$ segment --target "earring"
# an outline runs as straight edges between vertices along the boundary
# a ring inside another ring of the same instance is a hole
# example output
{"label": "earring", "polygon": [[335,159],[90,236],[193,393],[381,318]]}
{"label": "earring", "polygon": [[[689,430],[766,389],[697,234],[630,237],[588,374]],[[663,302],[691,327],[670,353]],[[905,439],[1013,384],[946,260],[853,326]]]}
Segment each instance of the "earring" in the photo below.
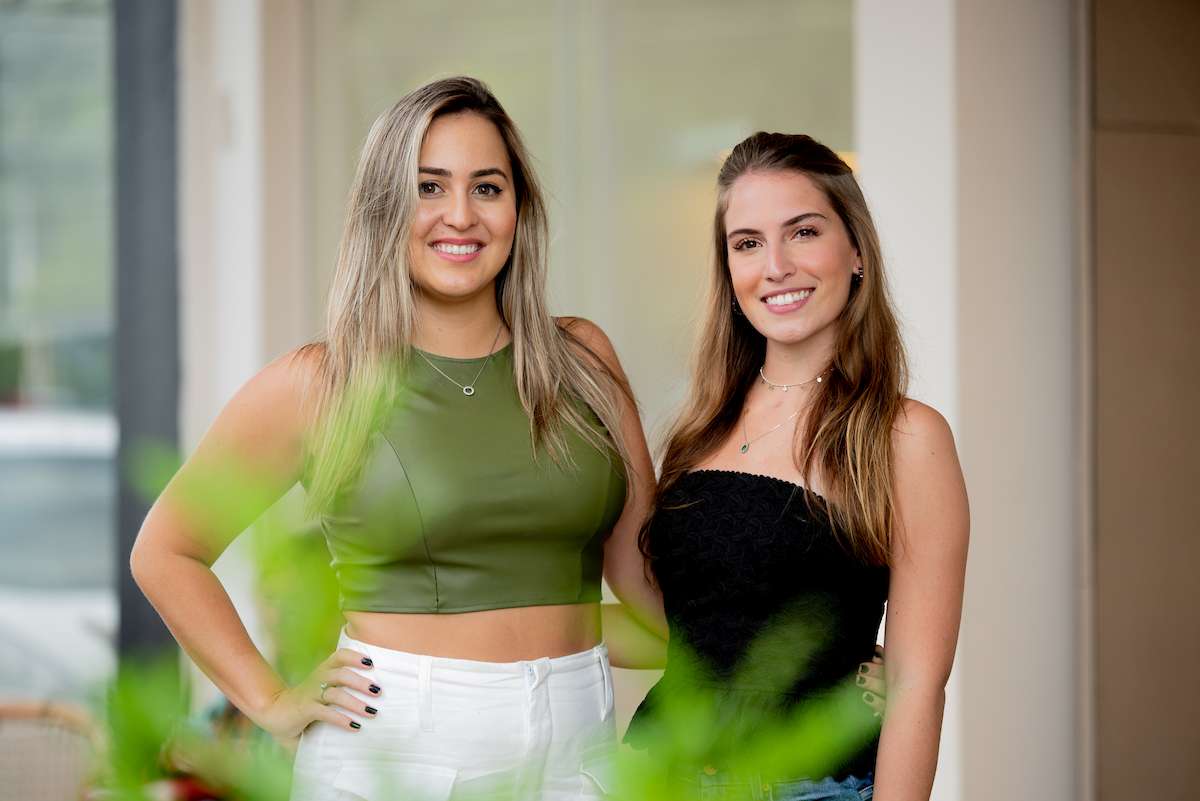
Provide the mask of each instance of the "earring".
{"label": "earring", "polygon": [[858,269],[852,272],[852,285],[857,286],[861,284],[864,277],[861,266]]}
{"label": "earring", "polygon": [[731,300],[731,306],[734,314],[738,316],[744,316],[744,314],[737,302],[735,298]]}

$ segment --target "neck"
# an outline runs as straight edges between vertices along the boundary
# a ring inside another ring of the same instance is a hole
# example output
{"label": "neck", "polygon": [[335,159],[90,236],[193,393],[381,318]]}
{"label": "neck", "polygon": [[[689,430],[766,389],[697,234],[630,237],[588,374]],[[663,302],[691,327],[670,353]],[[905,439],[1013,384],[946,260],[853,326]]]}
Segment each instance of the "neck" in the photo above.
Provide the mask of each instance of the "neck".
{"label": "neck", "polygon": [[810,382],[828,369],[832,358],[834,342],[832,336],[820,334],[798,343],[786,344],[768,340],[762,374],[773,383],[786,385]]}
{"label": "neck", "polygon": [[419,349],[440,355],[457,358],[473,358],[485,355],[505,345],[511,338],[506,328],[497,339],[497,332],[501,327],[501,320],[492,291],[479,293],[470,299],[449,303],[418,294],[417,301],[417,324],[412,344]]}

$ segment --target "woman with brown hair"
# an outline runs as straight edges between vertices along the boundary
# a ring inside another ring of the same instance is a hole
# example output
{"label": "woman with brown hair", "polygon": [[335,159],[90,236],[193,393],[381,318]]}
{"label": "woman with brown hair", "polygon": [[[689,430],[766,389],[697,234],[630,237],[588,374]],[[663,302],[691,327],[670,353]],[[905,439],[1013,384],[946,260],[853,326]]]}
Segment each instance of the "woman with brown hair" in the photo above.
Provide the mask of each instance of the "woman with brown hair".
{"label": "woman with brown hair", "polygon": [[[690,397],[667,440],[653,515],[640,537],[663,596],[670,632],[667,671],[635,715],[626,742],[676,757],[674,774],[684,798],[861,799],[924,801],[932,789],[947,680],[953,660],[961,609],[969,523],[966,494],[949,426],[935,410],[906,396],[905,357],[887,290],[877,233],[852,171],[834,152],[806,136],[757,133],[736,146],[719,173],[709,305],[701,331]],[[797,761],[747,770],[742,755],[762,737],[786,737],[786,722],[807,711],[825,723],[826,762],[796,754]],[[857,665],[870,657],[886,602],[887,699],[881,734],[858,704],[838,703],[864,684]],[[671,697],[701,698],[715,724],[709,738],[672,728]]]}

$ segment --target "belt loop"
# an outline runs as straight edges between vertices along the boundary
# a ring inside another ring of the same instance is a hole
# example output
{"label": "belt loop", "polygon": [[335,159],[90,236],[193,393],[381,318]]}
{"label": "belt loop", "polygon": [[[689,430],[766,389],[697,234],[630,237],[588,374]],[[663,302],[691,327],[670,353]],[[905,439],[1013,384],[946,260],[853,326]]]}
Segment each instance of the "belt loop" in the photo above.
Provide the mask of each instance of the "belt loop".
{"label": "belt loop", "polygon": [[614,701],[613,696],[613,690],[610,667],[606,658],[606,648],[602,645],[598,645],[594,650],[597,666],[600,671],[603,689],[602,698],[602,706],[600,712],[600,718],[602,722],[607,720],[611,713]]}
{"label": "belt loop", "polygon": [[419,724],[421,730],[429,732],[434,730],[432,706],[432,684],[431,680],[432,658],[427,655],[421,655],[419,662],[418,689]]}

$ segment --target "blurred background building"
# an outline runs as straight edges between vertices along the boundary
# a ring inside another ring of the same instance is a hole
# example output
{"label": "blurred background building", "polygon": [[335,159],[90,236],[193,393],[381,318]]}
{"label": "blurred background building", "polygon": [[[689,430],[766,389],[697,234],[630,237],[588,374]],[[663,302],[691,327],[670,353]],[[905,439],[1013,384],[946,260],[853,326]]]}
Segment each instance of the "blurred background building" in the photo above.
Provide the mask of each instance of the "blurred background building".
{"label": "blurred background building", "polygon": [[[654,0],[466,0],[452,5],[378,0],[0,0],[0,697],[82,699],[113,671],[116,653],[164,642],[167,636],[128,578],[127,551],[148,503],[116,468],[144,441],[191,447],[230,394],[269,359],[317,336],[351,174],[369,122],[405,92],[433,78],[462,73],[486,79],[522,128],[551,196],[553,309],[600,322],[627,366],[654,442],[686,389],[687,358],[706,273],[716,170],[727,149],[755,129],[806,132],[842,152],[858,171],[879,227],[914,366],[912,394],[942,410],[955,429],[972,499],[973,537],[959,656],[949,695],[936,799],[1191,799],[1200,783],[1200,706],[1188,680],[1200,657],[1198,437],[1200,306],[1200,6],[1191,0],[911,0]],[[244,548],[235,546],[218,569],[259,637]],[[653,676],[625,673],[619,692],[626,716]]]}

